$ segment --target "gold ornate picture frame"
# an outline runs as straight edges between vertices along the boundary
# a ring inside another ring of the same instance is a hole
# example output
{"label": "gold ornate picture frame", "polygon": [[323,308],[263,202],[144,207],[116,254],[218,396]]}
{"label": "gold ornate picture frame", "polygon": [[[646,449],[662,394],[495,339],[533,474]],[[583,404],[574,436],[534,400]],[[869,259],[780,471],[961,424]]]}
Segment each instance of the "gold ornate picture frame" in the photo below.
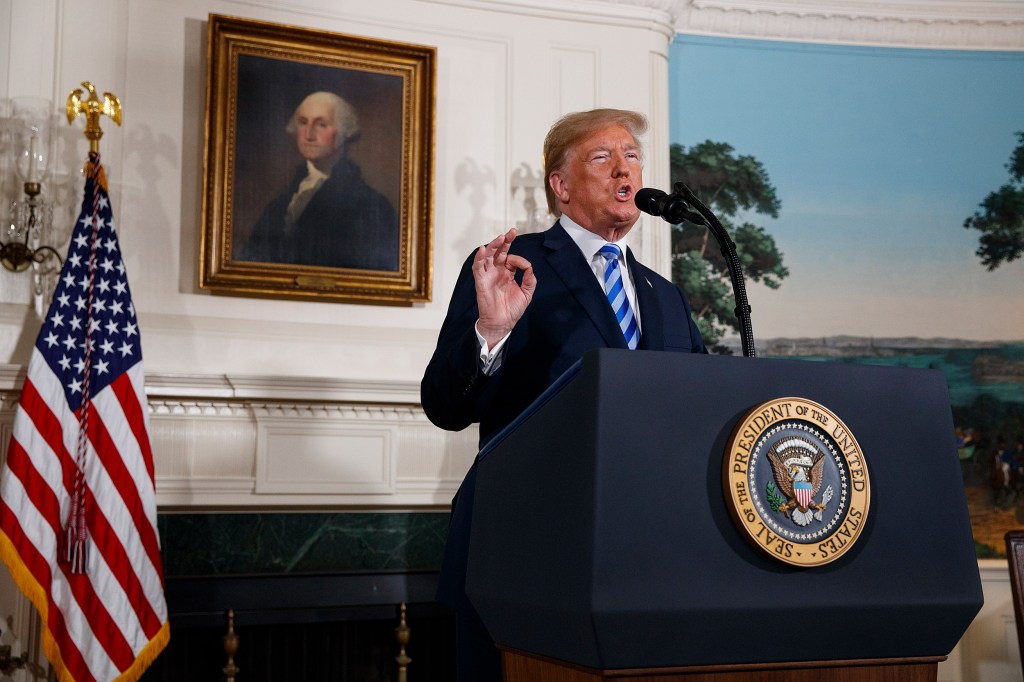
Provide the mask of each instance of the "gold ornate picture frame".
{"label": "gold ornate picture frame", "polygon": [[219,294],[358,303],[405,305],[430,300],[432,239],[436,53],[433,47],[399,43],[211,14],[209,18],[202,247],[199,287]]}

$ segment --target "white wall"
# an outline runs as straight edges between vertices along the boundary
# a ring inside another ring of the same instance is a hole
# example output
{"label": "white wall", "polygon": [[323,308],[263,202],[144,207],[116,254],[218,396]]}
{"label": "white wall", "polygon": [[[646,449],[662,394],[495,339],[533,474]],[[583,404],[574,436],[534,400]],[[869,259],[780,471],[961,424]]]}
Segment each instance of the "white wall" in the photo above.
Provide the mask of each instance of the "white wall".
{"label": "white wall", "polygon": [[[447,504],[473,453],[474,434],[448,435],[433,429],[418,410],[418,384],[433,348],[461,262],[475,247],[511,226],[527,223],[524,191],[513,192],[516,173],[540,174],[542,137],[559,114],[601,105],[648,111],[652,121],[647,182],[667,185],[667,50],[673,33],[670,13],[647,7],[583,0],[548,5],[527,0],[380,0],[376,2],[300,0],[285,5],[254,0],[0,0],[0,17],[9,19],[6,49],[0,49],[0,96],[49,96],[60,109],[70,92],[86,80],[120,97],[125,111],[120,129],[105,118],[101,149],[142,335],[153,423],[159,502],[162,507],[228,506],[363,505],[391,507]],[[212,13],[437,47],[436,129],[431,303],[403,307],[291,301],[219,296],[198,289],[203,181],[207,19]],[[28,276],[0,271],[0,360],[14,372],[26,362],[38,325],[29,303]],[[282,456],[301,470],[301,452],[325,446],[374,461],[383,478],[340,484],[347,472],[340,460],[332,494],[320,479],[282,487],[271,480]],[[64,166],[49,185],[69,188],[57,219],[73,222],[87,144],[82,134],[70,132]],[[651,221],[638,234],[642,258],[665,271],[668,263],[668,225]],[[314,433],[302,442],[282,437],[281,414]]]}

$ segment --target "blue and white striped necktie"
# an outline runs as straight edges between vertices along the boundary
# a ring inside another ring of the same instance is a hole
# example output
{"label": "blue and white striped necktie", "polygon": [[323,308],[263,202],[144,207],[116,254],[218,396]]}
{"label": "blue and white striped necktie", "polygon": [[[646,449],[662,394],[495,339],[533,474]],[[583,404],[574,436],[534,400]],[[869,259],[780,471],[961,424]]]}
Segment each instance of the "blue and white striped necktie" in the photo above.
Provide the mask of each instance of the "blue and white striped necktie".
{"label": "blue and white striped necktie", "polygon": [[624,289],[619,262],[620,248],[614,244],[607,244],[599,250],[598,254],[606,260],[606,265],[603,278],[605,291],[627,343],[628,348],[632,350],[637,348],[640,334],[638,326]]}

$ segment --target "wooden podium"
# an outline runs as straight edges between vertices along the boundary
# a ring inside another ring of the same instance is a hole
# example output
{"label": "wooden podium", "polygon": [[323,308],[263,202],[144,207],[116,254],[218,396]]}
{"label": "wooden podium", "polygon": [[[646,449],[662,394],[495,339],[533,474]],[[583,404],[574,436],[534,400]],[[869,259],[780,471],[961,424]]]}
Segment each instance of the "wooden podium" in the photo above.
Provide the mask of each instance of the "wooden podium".
{"label": "wooden podium", "polygon": [[946,657],[926,657],[906,659],[865,659],[841,661],[816,661],[775,664],[752,664],[693,666],[670,668],[599,670],[566,664],[525,653],[502,648],[503,678],[505,682],[599,682],[607,680],[622,682],[934,682],[937,677],[937,664]]}
{"label": "wooden podium", "polygon": [[[502,652],[505,680],[568,682],[612,679],[651,682],[747,680],[935,680],[938,663],[952,650],[984,601],[957,458],[946,381],[939,371],[827,363],[601,349],[593,352],[482,451],[477,466],[466,592]],[[786,565],[749,543],[731,519],[722,487],[723,458],[732,429],[756,404],[795,395],[828,407],[849,429],[860,443],[871,481],[870,509],[857,542],[831,563],[809,567]]]}

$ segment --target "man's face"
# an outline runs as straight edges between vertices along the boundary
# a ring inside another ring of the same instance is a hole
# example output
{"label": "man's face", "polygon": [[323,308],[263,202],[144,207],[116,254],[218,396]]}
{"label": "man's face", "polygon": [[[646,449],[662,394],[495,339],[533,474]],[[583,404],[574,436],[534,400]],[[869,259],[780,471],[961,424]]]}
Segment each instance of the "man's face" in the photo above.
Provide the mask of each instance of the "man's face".
{"label": "man's face", "polygon": [[600,129],[579,143],[568,156],[563,169],[552,173],[550,181],[564,213],[581,226],[612,241],[625,236],[639,217],[640,212],[634,202],[635,193],[642,187],[642,160],[639,146],[631,134],[621,125],[613,124]]}
{"label": "man's face", "polygon": [[338,157],[340,150],[335,147],[338,134],[333,107],[330,103],[313,99],[306,99],[296,111],[295,119],[297,143],[299,151],[304,158],[318,166],[324,163],[331,165]]}

